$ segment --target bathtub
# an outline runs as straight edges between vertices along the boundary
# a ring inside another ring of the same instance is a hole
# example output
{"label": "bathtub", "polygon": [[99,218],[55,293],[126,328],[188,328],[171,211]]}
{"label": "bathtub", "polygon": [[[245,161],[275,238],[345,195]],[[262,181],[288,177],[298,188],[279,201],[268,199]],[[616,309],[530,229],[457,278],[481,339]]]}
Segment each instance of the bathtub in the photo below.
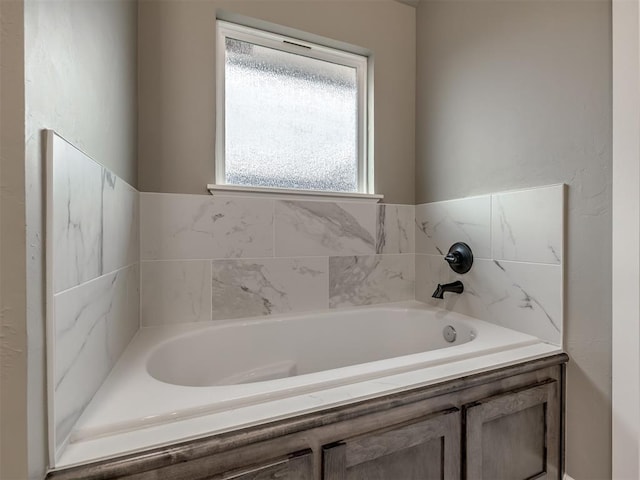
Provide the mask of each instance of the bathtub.
{"label": "bathtub", "polygon": [[462,315],[432,308],[416,301],[397,304],[313,313],[284,315],[219,322],[141,328],[73,429],[63,453],[56,466],[66,466],[235,429],[442,381],[560,352],[560,347],[547,344],[534,337]]}

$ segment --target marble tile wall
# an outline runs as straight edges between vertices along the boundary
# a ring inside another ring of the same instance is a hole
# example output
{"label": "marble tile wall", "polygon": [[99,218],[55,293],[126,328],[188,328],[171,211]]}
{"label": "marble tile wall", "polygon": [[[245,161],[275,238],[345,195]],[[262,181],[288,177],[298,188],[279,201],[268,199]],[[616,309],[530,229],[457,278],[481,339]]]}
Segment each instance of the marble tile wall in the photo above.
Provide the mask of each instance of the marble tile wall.
{"label": "marble tile wall", "polygon": [[[533,335],[558,345],[562,344],[563,301],[564,184],[536,188],[420,205],[416,205],[416,299],[433,305],[462,313]],[[454,274],[442,257],[455,241],[463,241],[471,247],[474,254],[474,264],[471,271],[463,275]],[[446,294],[442,301],[431,297],[438,283],[445,283],[460,279],[466,288],[462,295]]]}
{"label": "marble tile wall", "polygon": [[354,202],[296,201],[202,195],[142,193],[140,197],[141,319],[143,325],[151,325],[237,318],[249,316],[355,306],[414,299],[414,205],[382,205]]}
{"label": "marble tile wall", "polygon": [[56,348],[55,371],[56,441],[59,446],[65,441],[75,423],[139,327],[139,273],[138,264],[95,278],[79,287],[55,295],[54,302]]}
{"label": "marble tile wall", "polygon": [[48,341],[49,360],[53,365],[50,390],[53,394],[53,425],[56,451],[63,445],[73,426],[139,327],[139,193],[124,181],[52,132],[49,132],[48,153],[49,183],[51,206],[48,210],[51,216],[48,220],[51,238],[48,254],[51,259],[50,311],[48,331],[53,335]]}
{"label": "marble tile wall", "polygon": [[414,255],[398,254],[400,255],[378,255],[333,257],[329,257],[329,275],[330,279],[329,300],[330,307],[335,308],[378,303],[382,303],[414,299],[415,268]]}
{"label": "marble tile wall", "polygon": [[52,225],[54,269],[53,273],[54,293],[58,293],[138,261],[139,252],[138,192],[107,169],[96,163],[83,153],[56,136],[53,148],[53,221]]}

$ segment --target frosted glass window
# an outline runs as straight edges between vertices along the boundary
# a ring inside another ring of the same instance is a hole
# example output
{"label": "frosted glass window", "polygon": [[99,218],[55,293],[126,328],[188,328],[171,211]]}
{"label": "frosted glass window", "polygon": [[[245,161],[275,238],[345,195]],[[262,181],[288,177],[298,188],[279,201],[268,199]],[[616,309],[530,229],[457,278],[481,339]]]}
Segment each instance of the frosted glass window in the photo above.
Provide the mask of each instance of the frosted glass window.
{"label": "frosted glass window", "polygon": [[[356,67],[300,54],[227,36],[224,39],[224,183],[235,185],[343,192],[362,192],[363,169],[360,130],[362,121],[360,84],[363,79]],[[288,42],[280,42],[283,46],[307,52],[307,47],[293,46]]]}

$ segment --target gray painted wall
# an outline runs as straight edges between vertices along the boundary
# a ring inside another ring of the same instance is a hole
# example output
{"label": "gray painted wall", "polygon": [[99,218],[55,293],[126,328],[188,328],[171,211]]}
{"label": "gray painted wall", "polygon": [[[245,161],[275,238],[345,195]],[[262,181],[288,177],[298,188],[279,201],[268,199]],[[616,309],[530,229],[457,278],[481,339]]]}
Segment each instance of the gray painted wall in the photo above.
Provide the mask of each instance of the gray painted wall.
{"label": "gray painted wall", "polygon": [[144,191],[175,193],[206,193],[206,184],[214,182],[215,108],[215,19],[218,10],[238,14],[368,49],[372,54],[374,64],[375,112],[375,193],[384,193],[386,203],[414,203],[415,116],[414,111],[415,89],[415,8],[390,0],[300,0],[296,1],[204,0],[200,1],[146,1],[139,4],[139,75],[140,97],[139,132],[139,190]]}
{"label": "gray painted wall", "polygon": [[607,1],[571,2],[559,0],[423,2],[417,7],[416,200],[421,203],[509,189],[563,182],[569,184],[566,257],[565,346],[571,358],[567,381],[567,473],[577,479],[602,479],[611,477],[611,266],[611,3]]}
{"label": "gray painted wall", "polygon": [[31,127],[28,133],[32,135],[42,128],[50,128],[135,187],[137,182],[137,3],[131,0],[97,0],[85,1],[63,0],[26,0],[26,35],[27,115]]}
{"label": "gray painted wall", "polygon": [[23,1],[0,2],[0,267],[0,479],[23,479],[28,477],[28,451],[29,437],[27,429],[27,373],[28,361],[27,350],[25,257],[26,253],[24,144],[25,139],[24,104],[24,14]]}

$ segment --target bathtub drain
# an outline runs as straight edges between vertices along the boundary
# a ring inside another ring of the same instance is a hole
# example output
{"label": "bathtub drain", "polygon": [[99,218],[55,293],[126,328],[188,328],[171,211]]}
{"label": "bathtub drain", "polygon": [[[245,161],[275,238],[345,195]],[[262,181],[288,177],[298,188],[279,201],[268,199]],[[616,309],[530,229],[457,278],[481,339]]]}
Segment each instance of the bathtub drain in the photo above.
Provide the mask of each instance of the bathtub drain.
{"label": "bathtub drain", "polygon": [[446,341],[450,343],[453,343],[456,339],[457,335],[456,331],[454,327],[450,325],[447,325],[443,330],[443,336]]}

